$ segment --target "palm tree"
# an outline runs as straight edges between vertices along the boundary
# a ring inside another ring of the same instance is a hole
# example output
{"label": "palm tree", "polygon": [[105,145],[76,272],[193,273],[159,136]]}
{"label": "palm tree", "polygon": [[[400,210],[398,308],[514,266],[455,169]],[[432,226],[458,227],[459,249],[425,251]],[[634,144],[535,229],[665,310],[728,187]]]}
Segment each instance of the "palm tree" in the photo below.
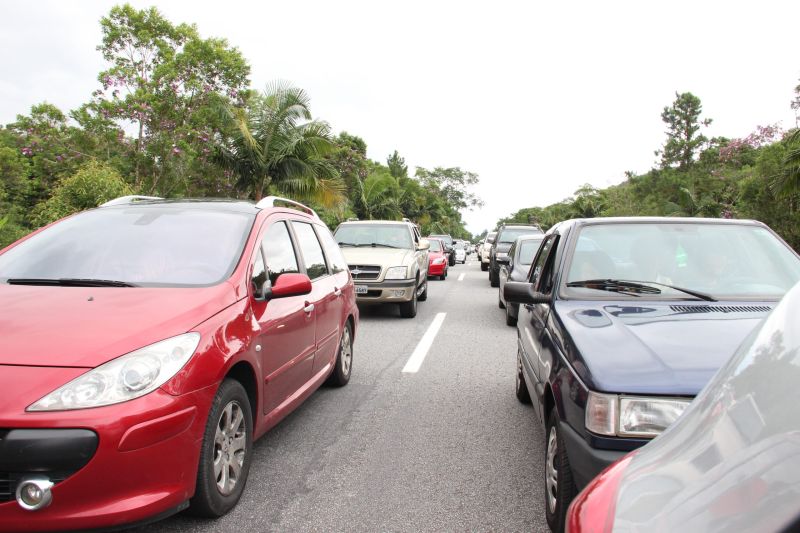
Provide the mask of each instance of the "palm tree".
{"label": "palm tree", "polygon": [[783,196],[789,196],[800,191],[800,129],[797,129],[786,138],[784,142],[787,149],[787,152],[783,160],[783,169],[773,180],[773,190]]}
{"label": "palm tree", "polygon": [[344,199],[344,187],[336,170],[325,157],[334,148],[328,123],[313,120],[309,108],[309,99],[304,91],[281,82],[276,82],[268,86],[263,94],[253,97],[247,109],[226,107],[223,112],[227,125],[227,134],[222,137],[216,159],[225,168],[233,172],[237,178],[237,188],[248,193],[258,202],[269,189],[332,207]]}
{"label": "palm tree", "polygon": [[403,214],[400,203],[402,198],[402,193],[395,178],[387,173],[373,172],[362,181],[358,179],[359,191],[359,196],[363,209],[363,214],[366,219],[372,220],[376,219],[395,220],[401,218]]}

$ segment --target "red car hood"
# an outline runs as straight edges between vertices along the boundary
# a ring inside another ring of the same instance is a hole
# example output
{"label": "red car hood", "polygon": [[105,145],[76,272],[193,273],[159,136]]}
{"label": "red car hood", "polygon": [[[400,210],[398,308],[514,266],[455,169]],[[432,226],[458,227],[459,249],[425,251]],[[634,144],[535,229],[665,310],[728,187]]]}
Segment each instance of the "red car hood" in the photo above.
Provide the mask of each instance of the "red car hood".
{"label": "red car hood", "polygon": [[121,355],[166,338],[186,332],[236,301],[234,288],[226,282],[213,287],[201,288],[131,288],[61,287],[0,285],[0,365],[52,366],[65,367],[95,367]]}

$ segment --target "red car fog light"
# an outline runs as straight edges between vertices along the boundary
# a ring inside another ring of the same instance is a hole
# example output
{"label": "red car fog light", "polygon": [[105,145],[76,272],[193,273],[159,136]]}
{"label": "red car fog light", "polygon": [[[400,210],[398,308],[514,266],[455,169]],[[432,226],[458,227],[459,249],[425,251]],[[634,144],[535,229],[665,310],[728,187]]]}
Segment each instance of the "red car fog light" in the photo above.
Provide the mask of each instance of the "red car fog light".
{"label": "red car fog light", "polygon": [[52,502],[52,495],[51,490],[53,483],[48,479],[44,477],[29,477],[21,481],[18,485],[16,492],[16,499],[19,505],[24,509],[30,511],[35,511],[46,507]]}

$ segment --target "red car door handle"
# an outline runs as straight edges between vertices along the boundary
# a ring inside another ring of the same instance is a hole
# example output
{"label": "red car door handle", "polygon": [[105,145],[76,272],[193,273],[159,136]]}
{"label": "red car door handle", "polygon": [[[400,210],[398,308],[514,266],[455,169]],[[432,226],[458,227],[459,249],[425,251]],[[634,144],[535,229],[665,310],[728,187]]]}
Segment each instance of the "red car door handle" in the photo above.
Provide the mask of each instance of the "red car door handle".
{"label": "red car door handle", "polygon": [[309,314],[313,312],[315,308],[314,304],[312,303],[306,303],[306,305],[303,310],[304,310],[304,312]]}

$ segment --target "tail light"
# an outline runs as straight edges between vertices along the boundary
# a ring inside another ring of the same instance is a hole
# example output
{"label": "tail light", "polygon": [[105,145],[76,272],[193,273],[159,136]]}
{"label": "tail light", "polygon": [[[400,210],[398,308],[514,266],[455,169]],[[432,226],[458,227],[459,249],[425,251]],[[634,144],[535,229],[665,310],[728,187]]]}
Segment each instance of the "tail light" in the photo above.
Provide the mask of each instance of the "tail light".
{"label": "tail light", "polygon": [[613,529],[615,510],[619,484],[624,473],[635,453],[630,453],[608,467],[592,480],[573,501],[568,510],[566,528],[566,533],[610,533]]}

